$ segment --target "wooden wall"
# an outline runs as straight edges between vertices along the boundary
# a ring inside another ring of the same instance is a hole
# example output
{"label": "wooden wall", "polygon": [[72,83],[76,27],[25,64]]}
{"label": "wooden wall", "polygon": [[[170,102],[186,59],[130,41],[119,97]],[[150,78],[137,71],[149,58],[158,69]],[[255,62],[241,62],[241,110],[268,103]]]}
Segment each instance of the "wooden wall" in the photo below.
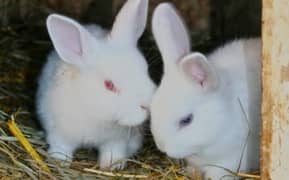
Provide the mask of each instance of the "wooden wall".
{"label": "wooden wall", "polygon": [[261,172],[262,180],[289,180],[289,9],[289,0],[263,0],[263,21],[262,28],[263,50],[263,66],[262,70],[263,82],[263,88],[262,117],[263,121],[261,157]]}

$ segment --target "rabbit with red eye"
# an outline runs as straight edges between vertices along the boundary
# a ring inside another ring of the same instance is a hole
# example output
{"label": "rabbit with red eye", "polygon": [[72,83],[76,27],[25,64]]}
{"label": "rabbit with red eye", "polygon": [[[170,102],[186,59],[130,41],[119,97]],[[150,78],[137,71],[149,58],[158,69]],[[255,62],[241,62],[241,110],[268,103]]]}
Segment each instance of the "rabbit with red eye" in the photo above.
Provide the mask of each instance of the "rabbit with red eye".
{"label": "rabbit with red eye", "polygon": [[164,74],[160,85],[152,99],[151,110],[151,130],[158,148],[169,156],[175,158],[186,158],[189,169],[193,167],[201,170],[205,178],[218,179],[231,179],[235,178],[226,169],[233,171],[250,171],[259,167],[259,141],[260,119],[260,70],[261,48],[259,39],[244,39],[231,42],[216,50],[207,56],[197,52],[190,52],[189,36],[181,19],[170,4],[165,3],[158,6],[153,15],[152,25],[153,33],[164,62]]}
{"label": "rabbit with red eye", "polygon": [[115,163],[135,153],[140,147],[142,141],[141,124],[148,118],[148,109],[155,86],[148,74],[148,66],[143,56],[137,48],[137,42],[145,28],[147,16],[148,0],[128,0],[118,14],[110,32],[106,31],[99,27],[94,25],[82,26],[72,19],[59,15],[50,15],[47,20],[47,28],[55,49],[50,55],[40,77],[37,95],[37,110],[41,124],[45,130],[49,147],[48,151],[51,156],[64,160],[71,160],[76,149],[80,147],[96,147],[99,151],[99,162],[101,168],[123,168],[124,163]]}

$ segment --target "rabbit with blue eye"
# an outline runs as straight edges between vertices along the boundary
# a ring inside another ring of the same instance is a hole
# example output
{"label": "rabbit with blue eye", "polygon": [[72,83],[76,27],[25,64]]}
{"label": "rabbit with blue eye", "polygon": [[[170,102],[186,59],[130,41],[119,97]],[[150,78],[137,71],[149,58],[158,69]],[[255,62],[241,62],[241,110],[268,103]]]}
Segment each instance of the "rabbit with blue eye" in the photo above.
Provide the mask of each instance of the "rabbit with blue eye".
{"label": "rabbit with blue eye", "polygon": [[47,19],[47,28],[55,50],[50,54],[39,79],[39,86],[37,94],[37,111],[41,123],[46,133],[46,138],[49,145],[48,152],[52,157],[63,160],[71,160],[76,149],[83,147],[96,147],[99,151],[99,158],[100,168],[123,168],[125,162],[120,160],[128,158],[140,148],[142,141],[141,124],[148,118],[148,110],[155,87],[148,73],[148,66],[144,57],[137,47],[137,42],[145,29],[147,16],[148,0],[128,0],[122,8],[116,18],[111,31],[107,31],[96,25],[83,26],[71,19],[60,15],[52,14]]}
{"label": "rabbit with blue eye", "polygon": [[198,52],[191,52],[189,37],[185,27],[182,21],[171,4],[163,3],[154,10],[152,23],[153,33],[164,62],[164,73],[160,85],[152,99],[151,110],[151,130],[155,141],[158,148],[169,156],[175,158],[185,158],[190,171],[194,168],[199,169],[205,178],[210,178],[214,180],[223,179],[234,179],[233,175],[227,170],[234,172],[245,172],[258,169],[259,163],[260,98],[260,76],[261,46],[260,39],[244,39],[232,41],[219,48],[207,56]]}

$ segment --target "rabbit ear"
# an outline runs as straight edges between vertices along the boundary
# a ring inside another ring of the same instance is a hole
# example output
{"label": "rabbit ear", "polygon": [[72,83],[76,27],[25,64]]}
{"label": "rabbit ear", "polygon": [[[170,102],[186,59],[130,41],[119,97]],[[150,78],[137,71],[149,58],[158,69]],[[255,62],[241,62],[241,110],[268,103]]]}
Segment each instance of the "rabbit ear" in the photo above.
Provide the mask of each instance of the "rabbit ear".
{"label": "rabbit ear", "polygon": [[47,26],[48,32],[55,48],[60,57],[66,62],[70,64],[79,65],[83,65],[85,62],[85,58],[84,58],[93,47],[93,41],[94,39],[92,35],[78,23],[71,19],[60,15],[52,14],[47,19]]}
{"label": "rabbit ear", "polygon": [[161,52],[164,62],[171,62],[176,63],[182,57],[186,55],[190,52],[190,43],[187,31],[183,22],[179,15],[177,13],[172,5],[168,3],[163,3],[158,6],[154,12],[152,20],[152,30],[158,46]]}
{"label": "rabbit ear", "polygon": [[147,18],[148,4],[148,0],[128,0],[122,8],[118,14],[114,23],[113,26],[111,33],[111,38],[114,39],[121,41],[123,43],[132,43],[134,46],[144,31],[146,24]]}
{"label": "rabbit ear", "polygon": [[200,53],[191,53],[182,59],[180,63],[180,66],[185,75],[193,81],[193,82],[198,84],[203,88],[207,90],[214,89],[217,85],[218,82],[217,75],[213,69],[208,62],[206,57]]}

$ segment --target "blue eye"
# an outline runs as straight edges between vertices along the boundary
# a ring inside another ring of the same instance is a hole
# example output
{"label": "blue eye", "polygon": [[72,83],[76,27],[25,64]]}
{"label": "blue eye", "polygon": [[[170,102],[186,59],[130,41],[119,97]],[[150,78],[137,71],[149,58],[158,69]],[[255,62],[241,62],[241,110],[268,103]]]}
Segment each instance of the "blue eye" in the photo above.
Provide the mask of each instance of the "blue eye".
{"label": "blue eye", "polygon": [[192,122],[193,116],[191,113],[190,115],[186,116],[186,117],[181,119],[179,122],[180,127],[183,127],[188,125]]}

